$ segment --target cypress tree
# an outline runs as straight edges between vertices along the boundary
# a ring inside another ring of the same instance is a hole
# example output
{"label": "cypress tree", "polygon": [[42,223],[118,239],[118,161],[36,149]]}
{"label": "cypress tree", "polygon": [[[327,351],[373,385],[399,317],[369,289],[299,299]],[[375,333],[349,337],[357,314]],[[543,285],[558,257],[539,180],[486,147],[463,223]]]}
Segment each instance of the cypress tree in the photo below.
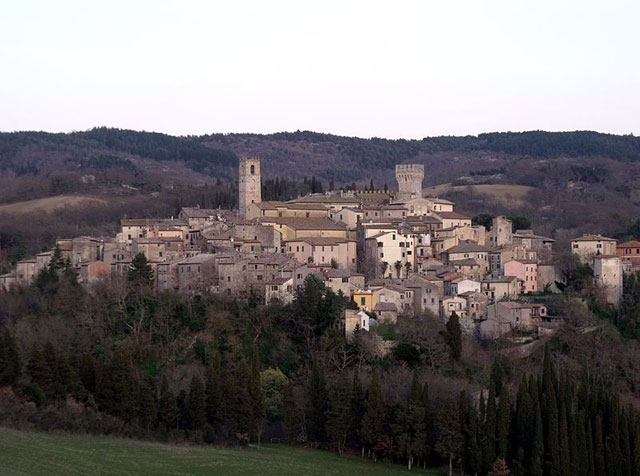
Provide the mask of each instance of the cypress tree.
{"label": "cypress tree", "polygon": [[544,452],[543,429],[543,424],[541,414],[540,405],[536,405],[535,413],[535,417],[533,429],[533,437],[531,451],[531,457],[529,467],[529,476],[543,476],[544,472]]}
{"label": "cypress tree", "polygon": [[473,405],[466,405],[463,425],[464,447],[464,469],[468,474],[477,475],[482,469],[482,458],[479,434],[479,418],[478,413]]}
{"label": "cypress tree", "polygon": [[484,471],[488,471],[491,465],[496,460],[496,445],[497,423],[497,418],[496,397],[493,389],[491,386],[486,404],[486,418],[484,423],[483,442],[483,465]]}
{"label": "cypress tree", "polygon": [[459,361],[462,353],[462,333],[458,316],[454,311],[449,318],[446,325],[446,342],[449,347],[451,360]]}
{"label": "cypress tree", "polygon": [[152,377],[146,376],[142,381],[138,387],[137,407],[138,411],[138,419],[141,427],[149,430],[151,425],[157,420],[158,404],[157,391],[155,381]]}
{"label": "cypress tree", "polygon": [[463,442],[462,429],[460,425],[459,409],[455,399],[449,397],[444,403],[443,408],[439,415],[439,424],[440,434],[436,445],[436,449],[440,455],[448,461],[449,469],[449,476],[453,475],[453,463],[459,456],[462,449]]}
{"label": "cypress tree", "polygon": [[163,376],[161,383],[160,393],[158,403],[158,420],[160,425],[167,429],[175,428],[177,424],[179,413],[179,408],[178,410],[176,399],[169,388],[166,376]]}
{"label": "cypress tree", "polygon": [[259,356],[256,346],[255,348],[254,346],[248,392],[251,400],[252,414],[252,428],[253,436],[257,441],[259,445],[264,427],[266,412],[264,397],[261,381],[261,372]]}
{"label": "cypress tree", "polygon": [[559,464],[561,476],[570,476],[570,465],[571,459],[569,445],[569,438],[566,408],[562,401],[560,405],[559,426],[559,440],[560,446],[559,450],[560,466]]}
{"label": "cypress tree", "polygon": [[0,386],[13,385],[17,382],[21,374],[21,368],[22,366],[20,356],[14,339],[11,333],[5,328],[0,334]]}
{"label": "cypress tree", "polygon": [[384,422],[386,422],[386,404],[381,382],[377,373],[374,373],[367,395],[365,406],[365,412],[361,424],[361,432],[364,442],[369,449],[373,450],[380,440],[384,435]]}
{"label": "cypress tree", "polygon": [[331,441],[335,446],[341,456],[345,448],[350,427],[351,421],[350,411],[351,399],[351,392],[352,388],[346,376],[340,375],[331,389],[327,414],[326,428]]}
{"label": "cypress tree", "polygon": [[630,431],[629,427],[631,420],[631,411],[627,412],[623,408],[620,419],[620,432],[619,445],[621,457],[621,474],[624,476],[632,476],[632,460]]}
{"label": "cypress tree", "polygon": [[424,446],[420,456],[425,462],[429,455],[432,445],[432,427],[433,425],[431,417],[430,398],[428,384],[426,381],[423,386],[421,395],[424,419]]}
{"label": "cypress tree", "polygon": [[292,383],[288,381],[285,385],[283,393],[283,398],[281,414],[282,414],[282,422],[284,437],[286,441],[291,442],[296,441],[298,434],[298,424],[297,407],[293,391],[293,387]]}
{"label": "cypress tree", "polygon": [[499,458],[506,459],[507,457],[510,422],[510,413],[511,409],[509,392],[507,386],[503,385],[500,396],[497,418],[497,425],[496,440],[497,442],[496,453]]}
{"label": "cypress tree", "polygon": [[597,414],[595,422],[594,441],[594,472],[595,476],[606,476],[605,461],[604,439],[602,419],[601,414]]}
{"label": "cypress tree", "polygon": [[524,474],[531,446],[531,440],[530,435],[534,425],[535,411],[532,405],[526,376],[523,376],[519,385],[516,400],[516,411],[514,425],[514,447],[513,454],[514,468],[518,474]]}
{"label": "cypress tree", "polygon": [[326,424],[328,405],[328,395],[323,368],[317,360],[314,360],[311,371],[309,387],[309,413],[308,424],[309,438],[317,444],[326,440]]}
{"label": "cypress tree", "polygon": [[364,453],[364,448],[362,445],[362,441],[360,429],[360,425],[364,414],[364,396],[361,381],[357,367],[353,375],[351,394],[350,409],[349,414],[351,419],[349,427],[350,429],[350,433],[349,437],[352,444],[362,447]]}
{"label": "cypress tree", "polygon": [[206,409],[205,390],[200,376],[194,375],[191,380],[189,391],[188,403],[190,424],[192,428],[199,430],[203,427],[207,420]]}
{"label": "cypress tree", "polygon": [[221,401],[220,386],[219,361],[217,357],[216,357],[213,364],[208,367],[206,372],[205,383],[206,405],[207,420],[209,424],[211,424],[215,432],[220,431],[221,420],[220,409]]}

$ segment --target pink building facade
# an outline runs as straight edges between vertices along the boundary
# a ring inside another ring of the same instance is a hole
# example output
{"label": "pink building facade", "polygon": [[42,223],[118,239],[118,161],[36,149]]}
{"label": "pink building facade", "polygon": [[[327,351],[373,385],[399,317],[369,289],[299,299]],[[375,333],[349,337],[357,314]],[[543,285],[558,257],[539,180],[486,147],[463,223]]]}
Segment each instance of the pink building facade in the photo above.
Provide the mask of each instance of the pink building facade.
{"label": "pink building facade", "polygon": [[504,265],[504,272],[505,276],[514,276],[522,281],[522,293],[534,293],[538,291],[537,272],[537,263],[525,260],[509,260]]}

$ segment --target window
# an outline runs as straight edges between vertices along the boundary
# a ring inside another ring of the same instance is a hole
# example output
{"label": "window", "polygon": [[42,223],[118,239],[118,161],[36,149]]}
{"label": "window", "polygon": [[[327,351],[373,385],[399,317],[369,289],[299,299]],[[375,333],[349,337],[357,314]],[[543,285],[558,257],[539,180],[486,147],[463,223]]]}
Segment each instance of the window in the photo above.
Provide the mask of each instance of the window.
{"label": "window", "polygon": [[159,253],[159,257],[162,257],[163,256],[163,252],[161,250]]}
{"label": "window", "polygon": [[361,297],[360,300],[360,304],[364,306],[366,303],[366,299],[365,297]]}
{"label": "window", "polygon": [[255,174],[255,165],[251,165],[250,168],[250,174],[253,175]]}

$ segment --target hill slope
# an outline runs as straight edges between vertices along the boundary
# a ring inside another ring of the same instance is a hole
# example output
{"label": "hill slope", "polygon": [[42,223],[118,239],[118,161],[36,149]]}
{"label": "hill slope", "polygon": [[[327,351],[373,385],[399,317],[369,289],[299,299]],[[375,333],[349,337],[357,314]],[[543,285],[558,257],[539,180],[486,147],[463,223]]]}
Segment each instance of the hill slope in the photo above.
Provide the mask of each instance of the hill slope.
{"label": "hill slope", "polygon": [[[456,202],[458,210],[469,213],[518,214],[528,216],[538,231],[562,240],[587,231],[622,236],[640,214],[640,138],[584,131],[557,133],[538,131],[519,133],[494,133],[463,137],[439,137],[411,140],[366,139],[308,132],[266,134],[217,134],[195,137],[175,137],[163,134],[103,128],[88,131],[63,134],[36,132],[0,133],[0,204],[61,195],[79,195],[118,200],[120,210],[129,216],[154,213],[176,215],[180,206],[234,207],[236,198],[237,161],[239,156],[254,155],[263,158],[263,179],[276,178],[294,180],[315,176],[323,181],[325,189],[332,183],[337,187],[350,184],[395,188],[394,166],[398,163],[415,162],[425,164],[425,188],[450,183],[452,187],[436,188],[437,193]],[[75,220],[68,228],[93,232]],[[511,186],[519,188],[513,199],[507,191]],[[0,247],[12,240],[0,237]],[[0,230],[5,223],[0,216]],[[57,219],[64,223],[65,215]]]}
{"label": "hill slope", "polygon": [[115,438],[74,435],[47,434],[9,429],[0,427],[0,467],[4,476],[23,475],[66,476],[72,474],[80,474],[160,476],[166,475],[219,476],[317,476],[324,475],[373,476],[395,474],[437,475],[442,473],[432,470],[427,471],[416,469],[410,472],[400,467],[363,461],[358,458],[317,450],[307,450],[281,445],[270,445],[260,448],[234,449],[162,444]]}

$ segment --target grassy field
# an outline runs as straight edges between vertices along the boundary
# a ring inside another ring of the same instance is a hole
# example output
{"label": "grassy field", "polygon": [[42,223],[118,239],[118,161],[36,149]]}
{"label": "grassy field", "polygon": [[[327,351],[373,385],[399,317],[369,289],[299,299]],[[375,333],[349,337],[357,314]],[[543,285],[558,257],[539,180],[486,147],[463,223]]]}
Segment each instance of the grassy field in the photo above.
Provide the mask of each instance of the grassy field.
{"label": "grassy field", "polygon": [[464,191],[472,190],[476,193],[489,195],[498,200],[506,202],[516,202],[521,203],[529,192],[536,189],[530,186],[507,184],[490,184],[453,186],[450,184],[442,184],[423,189],[423,195],[429,197],[436,197],[442,195],[447,192],[456,191]]}
{"label": "grassy field", "polygon": [[86,196],[62,195],[13,203],[0,205],[0,213],[17,213],[21,214],[35,212],[51,212],[69,206],[75,206],[89,204],[103,204],[105,201],[96,197]]}
{"label": "grassy field", "polygon": [[331,452],[288,447],[284,445],[268,445],[261,448],[231,449],[181,445],[171,445],[116,438],[79,435],[52,434],[0,428],[0,473],[4,476],[44,475],[48,476],[93,475],[98,476],[123,475],[237,476],[271,476],[294,475],[298,476],[337,475],[360,476],[419,475],[440,476],[440,471],[415,469],[410,472],[402,467],[364,461],[356,457],[348,456],[341,457]]}

